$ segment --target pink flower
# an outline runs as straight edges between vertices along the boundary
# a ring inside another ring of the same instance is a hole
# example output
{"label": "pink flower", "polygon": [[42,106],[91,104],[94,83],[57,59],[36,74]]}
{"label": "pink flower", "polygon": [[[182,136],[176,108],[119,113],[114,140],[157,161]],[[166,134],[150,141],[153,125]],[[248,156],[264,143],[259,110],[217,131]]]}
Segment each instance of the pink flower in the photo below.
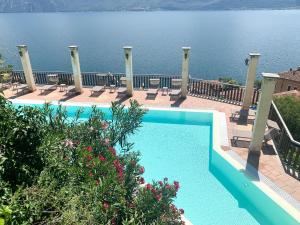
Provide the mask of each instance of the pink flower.
{"label": "pink flower", "polygon": [[115,156],[116,156],[116,151],[113,147],[109,147],[108,149],[111,153],[112,154]]}
{"label": "pink flower", "polygon": [[92,147],[91,146],[87,146],[86,149],[87,151],[91,152],[92,151]]}
{"label": "pink flower", "polygon": [[106,201],[104,201],[103,203],[103,207],[106,211],[110,206],[109,203]]}
{"label": "pink flower", "polygon": [[109,138],[105,138],[104,141],[104,145],[109,145],[110,141]]}
{"label": "pink flower", "polygon": [[180,214],[184,214],[184,210],[183,209],[179,209]]}
{"label": "pink flower", "polygon": [[66,140],[62,143],[66,146],[64,147],[68,147],[73,148],[73,144],[72,140],[67,139],[68,140]]}
{"label": "pink flower", "polygon": [[99,160],[103,162],[104,161],[106,161],[106,158],[100,154],[99,157],[98,155]]}
{"label": "pink flower", "polygon": [[168,184],[166,184],[165,188],[166,186],[166,189],[171,189],[171,186]]}
{"label": "pink flower", "polygon": [[151,191],[155,196],[156,194],[157,193],[155,188],[152,188]]}
{"label": "pink flower", "polygon": [[180,187],[180,186],[178,181],[174,181],[175,190],[176,190],[177,192]]}
{"label": "pink flower", "polygon": [[152,189],[152,185],[148,183],[146,186],[146,189],[151,190]]}
{"label": "pink flower", "polygon": [[161,187],[163,186],[163,182],[161,181],[158,182]]}
{"label": "pink flower", "polygon": [[144,167],[140,167],[139,172],[141,174],[143,174],[145,171]]}
{"label": "pink flower", "polygon": [[144,178],[142,176],[139,180],[139,184],[144,184],[145,182]]}
{"label": "pink flower", "polygon": [[160,195],[156,195],[156,197],[155,197],[157,201],[160,201],[162,198],[162,194],[158,194]]}
{"label": "pink flower", "polygon": [[109,125],[106,121],[102,121],[101,123],[101,127],[104,131],[105,130],[107,129]]}

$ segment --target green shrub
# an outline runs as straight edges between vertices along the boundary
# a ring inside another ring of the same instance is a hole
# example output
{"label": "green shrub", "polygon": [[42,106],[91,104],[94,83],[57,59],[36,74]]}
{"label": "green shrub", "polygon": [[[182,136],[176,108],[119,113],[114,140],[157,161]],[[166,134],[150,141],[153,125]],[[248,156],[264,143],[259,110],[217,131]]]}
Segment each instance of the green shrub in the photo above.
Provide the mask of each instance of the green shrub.
{"label": "green shrub", "polygon": [[295,140],[300,141],[300,99],[299,97],[287,96],[284,96],[280,97],[276,97],[274,100],[277,107],[293,137]]}
{"label": "green shrub", "polygon": [[[145,112],[136,101],[132,101],[130,106],[127,110],[121,104],[113,103],[111,110],[112,114],[109,121],[105,120],[106,116],[94,106],[87,121],[80,121],[81,109],[71,121],[68,117],[65,108],[61,106],[54,108],[47,104],[40,110],[25,107],[15,109],[2,98],[1,111],[1,115],[6,122],[2,122],[0,126],[12,127],[27,131],[17,135],[10,135],[10,131],[4,131],[0,137],[5,144],[1,149],[1,154],[13,151],[12,155],[0,156],[3,162],[0,166],[1,176],[0,185],[0,205],[8,214],[0,214],[0,218],[4,219],[9,224],[133,224],[183,224],[180,217],[184,210],[178,210],[172,203],[179,188],[179,183],[168,184],[167,180],[146,184],[143,177],[144,169],[139,163],[140,154],[132,150],[134,144],[127,142],[127,137],[135,132],[141,126],[142,118]],[[17,177],[23,177],[23,167],[32,172],[27,174],[28,181],[18,180],[19,188],[13,188],[12,181],[4,175],[10,173],[10,168],[4,165],[9,161],[15,160],[18,155],[20,161],[14,170]],[[35,163],[30,162],[32,157],[36,157]],[[30,159],[26,156],[23,152],[31,154]],[[24,144],[14,144],[17,141]]]}

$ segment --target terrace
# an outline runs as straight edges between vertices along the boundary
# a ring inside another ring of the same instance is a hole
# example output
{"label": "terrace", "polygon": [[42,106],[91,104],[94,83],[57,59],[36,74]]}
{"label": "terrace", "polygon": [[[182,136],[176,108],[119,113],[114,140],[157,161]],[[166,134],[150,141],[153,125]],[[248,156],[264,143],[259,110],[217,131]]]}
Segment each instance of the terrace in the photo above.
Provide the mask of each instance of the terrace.
{"label": "terrace", "polygon": [[[145,107],[160,108],[171,108],[215,110],[225,114],[226,122],[220,126],[227,126],[228,145],[222,146],[224,153],[238,161],[243,165],[245,171],[254,169],[255,180],[265,183],[280,196],[296,208],[300,214],[299,150],[300,144],[293,140],[280,115],[275,106],[271,101],[276,79],[268,74],[264,74],[264,84],[261,91],[252,88],[253,86],[259,54],[250,54],[250,62],[248,70],[247,87],[237,86],[194,79],[188,76],[189,48],[183,48],[183,67],[182,76],[140,75],[133,76],[131,48],[125,48],[126,74],[108,74],[100,78],[108,88],[103,93],[91,97],[91,88],[99,81],[96,73],[81,73],[77,49],[74,45],[71,50],[73,73],[53,72],[34,72],[36,78],[35,82],[29,80],[34,80],[29,58],[26,60],[27,49],[22,46],[20,51],[25,51],[21,56],[25,73],[21,71],[13,71],[14,80],[26,80],[30,90],[45,84],[48,74],[57,74],[62,84],[73,85],[79,89],[78,93],[66,94],[64,87],[41,94],[38,90],[27,93],[17,93],[12,89],[3,90],[6,98],[21,101],[33,100],[43,102],[53,102],[82,103],[104,105],[108,105],[113,101],[118,101],[128,105],[130,99],[135,99]],[[262,135],[255,140],[255,135],[264,131],[267,118],[277,123],[281,131],[280,136],[268,141],[267,145],[262,146]],[[161,91],[165,87],[172,88],[171,80],[182,78],[182,83],[187,82],[181,87],[182,94],[181,98],[172,99]],[[232,141],[235,130],[253,131],[252,142],[244,142],[236,146]],[[120,77],[126,77],[131,82],[127,82],[127,95],[120,98],[117,93],[109,88],[109,82],[113,80],[116,87],[120,86]],[[147,92],[150,78],[160,78],[160,90],[154,99],[147,99]],[[249,120],[249,108],[258,104],[259,108],[254,119]],[[234,111],[240,111],[240,121],[231,120]],[[265,117],[265,121],[259,119]],[[260,121],[255,124],[254,120]],[[259,98],[262,105],[258,103]],[[27,77],[32,75],[32,79]]]}

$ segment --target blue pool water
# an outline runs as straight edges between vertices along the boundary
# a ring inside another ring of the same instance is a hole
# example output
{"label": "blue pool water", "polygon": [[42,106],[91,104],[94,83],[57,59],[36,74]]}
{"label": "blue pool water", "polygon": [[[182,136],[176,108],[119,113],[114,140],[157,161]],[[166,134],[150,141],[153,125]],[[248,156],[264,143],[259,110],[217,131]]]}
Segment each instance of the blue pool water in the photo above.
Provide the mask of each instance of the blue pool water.
{"label": "blue pool water", "polygon": [[[257,224],[268,225],[293,225],[298,223],[294,220],[281,208],[262,192],[241,172],[236,170],[215,151],[212,148],[212,113],[198,112],[163,111],[155,110],[151,110],[144,116],[143,126],[129,139],[135,143],[134,149],[141,152],[141,163],[145,168],[145,178],[148,183],[154,180],[161,180],[167,176],[172,183],[175,180],[180,182],[181,187],[175,202],[178,207],[185,209],[185,217],[191,221],[194,225],[253,225]],[[68,107],[68,112],[70,117],[74,116],[77,107]],[[82,119],[87,118],[91,109],[87,107],[82,115]],[[103,108],[102,110],[109,114],[109,108]]]}

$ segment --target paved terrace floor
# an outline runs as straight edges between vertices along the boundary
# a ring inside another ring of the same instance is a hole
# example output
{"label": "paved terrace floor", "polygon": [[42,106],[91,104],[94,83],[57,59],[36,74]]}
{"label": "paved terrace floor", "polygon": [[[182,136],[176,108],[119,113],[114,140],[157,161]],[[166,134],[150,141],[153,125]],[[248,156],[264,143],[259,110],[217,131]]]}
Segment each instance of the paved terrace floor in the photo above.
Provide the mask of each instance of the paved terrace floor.
{"label": "paved terrace floor", "polygon": [[[236,152],[239,156],[259,170],[263,174],[283,190],[289,194],[300,203],[300,181],[287,174],[284,169],[277,154],[273,149],[272,146],[263,150],[261,156],[253,159],[248,153],[248,144],[243,143],[246,145],[242,148],[232,146],[231,149]],[[231,145],[232,131],[236,129],[252,130],[252,125],[238,125],[230,120],[232,110],[239,110],[240,106],[230,104],[212,100],[189,96],[184,100],[170,101],[170,97],[166,95],[164,97],[160,92],[154,100],[146,99],[146,91],[135,91],[134,96],[130,99],[136,99],[141,104],[145,106],[160,107],[174,107],[194,109],[211,109],[226,113],[228,133],[228,138]],[[52,101],[81,102],[87,103],[104,104],[108,105],[113,101],[117,100],[127,105],[129,104],[129,98],[121,99],[117,98],[117,93],[109,93],[108,90],[100,95],[96,96],[91,96],[90,89],[84,88],[83,94],[77,95],[66,95],[65,92],[60,92],[59,89],[45,94],[40,94],[39,90],[32,93],[28,93],[23,95],[17,95],[10,90],[5,90],[4,95],[9,99],[41,100]],[[228,147],[223,149],[228,151]]]}

